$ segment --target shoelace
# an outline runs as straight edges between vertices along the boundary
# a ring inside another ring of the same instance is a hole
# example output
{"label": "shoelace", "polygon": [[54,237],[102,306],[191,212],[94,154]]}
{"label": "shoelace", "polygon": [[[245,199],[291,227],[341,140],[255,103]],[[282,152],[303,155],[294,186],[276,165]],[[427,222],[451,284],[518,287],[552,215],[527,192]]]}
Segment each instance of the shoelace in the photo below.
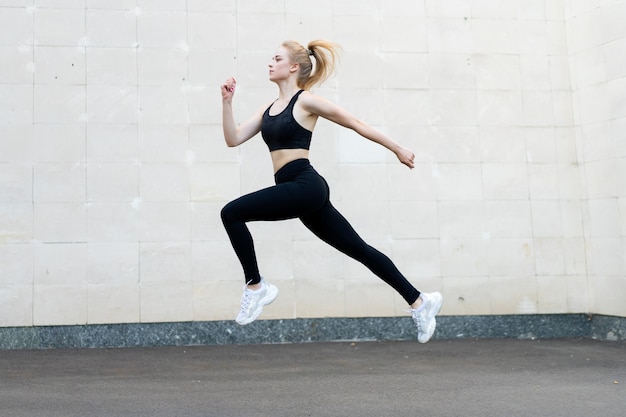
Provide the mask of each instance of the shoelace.
{"label": "shoelace", "polygon": [[248,285],[253,281],[251,280],[245,284],[243,288],[243,292],[241,300],[241,304],[240,311],[245,312],[247,311],[251,302],[251,298],[249,293],[247,290],[247,285]]}
{"label": "shoelace", "polygon": [[417,328],[419,334],[420,333],[424,333],[422,318],[422,313],[426,310],[422,310],[418,313],[419,312],[414,312],[414,310],[409,310],[411,313],[414,322]]}
{"label": "shoelace", "polygon": [[244,291],[241,300],[241,306],[240,310],[243,312],[247,312],[248,309],[250,305],[252,299],[246,288],[244,288]]}
{"label": "shoelace", "polygon": [[423,331],[422,326],[421,316],[420,313],[412,313],[412,317],[417,327],[418,332],[422,332]]}
{"label": "shoelace", "polygon": [[241,306],[240,311],[241,311],[247,314],[247,311],[250,306],[252,299],[252,295],[248,289],[247,290],[247,285],[248,285],[252,282],[251,280],[246,283],[243,288],[243,292],[241,300]]}

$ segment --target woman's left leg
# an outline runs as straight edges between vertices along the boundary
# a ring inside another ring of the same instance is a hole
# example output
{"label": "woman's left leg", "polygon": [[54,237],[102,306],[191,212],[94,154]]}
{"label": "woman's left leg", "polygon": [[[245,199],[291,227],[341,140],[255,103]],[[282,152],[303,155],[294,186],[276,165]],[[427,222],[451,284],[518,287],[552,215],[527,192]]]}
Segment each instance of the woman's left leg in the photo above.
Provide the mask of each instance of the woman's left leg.
{"label": "woman's left leg", "polygon": [[300,218],[304,225],[325,242],[368,267],[371,271],[397,291],[406,301],[410,305],[416,302],[420,293],[404,276],[393,263],[390,258],[368,244],[363,240],[344,217],[328,200],[323,207],[315,212]]}
{"label": "woman's left leg", "polygon": [[435,316],[439,313],[442,303],[442,297],[440,293],[420,293],[400,272],[388,257],[364,242],[344,217],[328,201],[321,209],[311,214],[300,217],[305,226],[324,241],[349,256],[359,261],[370,269],[374,273],[401,294],[408,304],[416,307],[411,309],[411,315],[416,326],[418,335],[417,339],[421,343],[427,343],[433,335],[436,327],[436,321]]}

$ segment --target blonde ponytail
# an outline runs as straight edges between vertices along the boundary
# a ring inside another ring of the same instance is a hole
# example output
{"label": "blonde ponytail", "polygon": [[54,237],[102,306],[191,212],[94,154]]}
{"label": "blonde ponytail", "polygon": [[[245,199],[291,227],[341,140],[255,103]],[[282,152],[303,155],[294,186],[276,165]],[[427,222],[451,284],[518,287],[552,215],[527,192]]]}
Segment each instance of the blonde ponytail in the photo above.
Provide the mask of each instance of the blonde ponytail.
{"label": "blonde ponytail", "polygon": [[[298,80],[298,87],[308,90],[314,86],[320,85],[325,81],[333,74],[338,57],[338,53],[341,48],[338,44],[323,40],[315,40],[308,43],[307,48],[294,41],[286,41],[281,45],[289,51],[291,61],[299,64],[300,68],[300,72]],[[314,66],[312,58],[314,59]]]}

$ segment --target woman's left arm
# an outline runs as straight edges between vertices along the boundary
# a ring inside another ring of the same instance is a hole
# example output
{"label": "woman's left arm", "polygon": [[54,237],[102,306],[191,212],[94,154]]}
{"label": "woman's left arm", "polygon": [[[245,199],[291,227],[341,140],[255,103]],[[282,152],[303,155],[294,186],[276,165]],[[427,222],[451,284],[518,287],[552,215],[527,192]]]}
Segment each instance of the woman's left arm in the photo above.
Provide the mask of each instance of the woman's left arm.
{"label": "woman's left arm", "polygon": [[321,97],[310,93],[306,94],[302,94],[299,101],[303,109],[345,127],[353,130],[360,135],[370,140],[383,146],[396,154],[399,161],[410,168],[414,168],[414,153],[408,149],[400,145],[378,130],[361,121],[341,107]]}

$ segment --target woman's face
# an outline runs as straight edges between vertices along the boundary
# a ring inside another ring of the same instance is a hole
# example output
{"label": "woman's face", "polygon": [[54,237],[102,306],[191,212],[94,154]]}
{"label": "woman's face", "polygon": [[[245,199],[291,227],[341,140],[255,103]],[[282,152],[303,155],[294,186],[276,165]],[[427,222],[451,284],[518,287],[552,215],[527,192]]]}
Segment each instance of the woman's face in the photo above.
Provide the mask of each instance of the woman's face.
{"label": "woman's face", "polygon": [[275,81],[288,78],[290,74],[297,70],[297,64],[292,64],[289,58],[288,52],[283,46],[277,50],[275,54],[272,58],[269,64],[269,77],[271,81]]}

